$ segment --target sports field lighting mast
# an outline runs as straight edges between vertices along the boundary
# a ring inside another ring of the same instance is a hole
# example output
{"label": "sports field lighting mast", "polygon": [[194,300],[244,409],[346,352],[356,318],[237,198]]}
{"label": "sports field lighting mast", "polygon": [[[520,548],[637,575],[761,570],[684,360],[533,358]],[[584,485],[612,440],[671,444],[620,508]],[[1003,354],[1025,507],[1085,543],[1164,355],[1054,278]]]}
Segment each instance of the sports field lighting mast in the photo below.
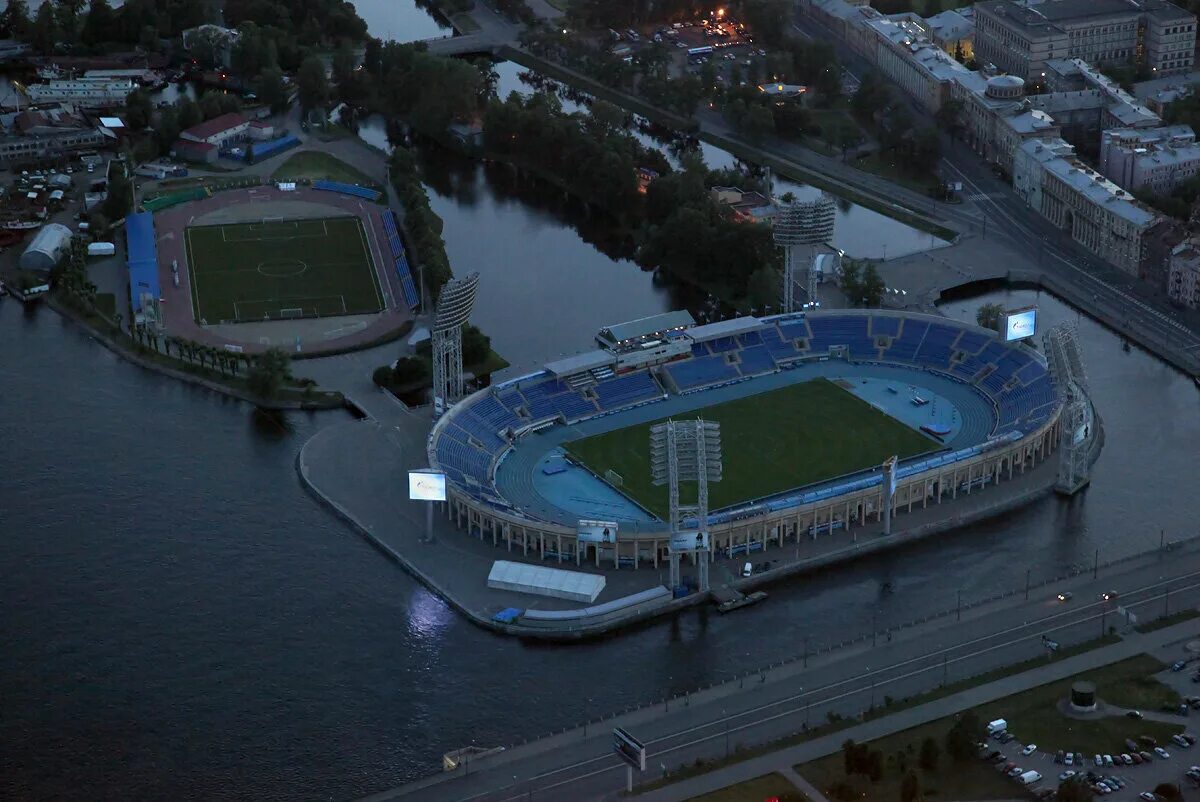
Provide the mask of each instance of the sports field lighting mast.
{"label": "sports field lighting mast", "polygon": [[[701,593],[709,590],[710,537],[708,530],[708,484],[721,480],[723,472],[719,423],[696,420],[688,421],[668,421],[651,427],[650,439],[652,480],[656,486],[669,485],[669,531],[672,545],[669,550],[670,584],[673,590],[680,585],[680,557],[686,550],[697,561]],[[696,482],[696,504],[681,504],[680,499],[680,482]],[[685,515],[695,516],[697,532],[680,532]]]}
{"label": "sports field lighting mast", "polygon": [[468,320],[476,298],[480,274],[476,272],[463,278],[450,280],[442,287],[438,300],[431,332],[433,365],[433,396],[434,418],[438,417],[451,405],[462,397],[464,390],[462,351],[462,329]]}
{"label": "sports field lighting mast", "polygon": [[[774,240],[784,253],[783,311],[790,312],[795,311],[794,289],[800,272],[806,269],[799,264],[808,255],[808,250],[799,246],[827,243],[833,235],[836,212],[836,203],[832,197],[823,193],[813,201],[798,201],[788,193],[782,198],[775,200],[778,210],[773,227]],[[809,304],[816,304],[816,276],[810,265],[807,269],[805,288]]]}
{"label": "sports field lighting mast", "polygon": [[1076,331],[1073,325],[1064,323],[1050,329],[1044,334],[1043,341],[1052,381],[1064,398],[1064,407],[1059,419],[1060,439],[1060,458],[1055,490],[1061,494],[1072,495],[1090,482],[1090,461],[1089,457],[1091,438],[1096,433],[1090,430],[1095,424],[1090,415],[1087,397],[1087,380],[1081,358]]}

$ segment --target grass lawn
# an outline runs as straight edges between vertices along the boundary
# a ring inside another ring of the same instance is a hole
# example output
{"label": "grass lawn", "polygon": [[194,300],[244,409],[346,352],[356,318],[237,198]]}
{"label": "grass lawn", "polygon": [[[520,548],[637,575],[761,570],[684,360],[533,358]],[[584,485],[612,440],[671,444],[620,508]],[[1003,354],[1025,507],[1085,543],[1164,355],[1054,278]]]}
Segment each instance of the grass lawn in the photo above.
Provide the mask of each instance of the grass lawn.
{"label": "grass lawn", "polygon": [[773,773],[692,798],[687,802],[757,802],[776,797],[781,802],[809,802],[809,798],[780,774]]}
{"label": "grass lawn", "polygon": [[1124,739],[1145,734],[1155,737],[1161,743],[1169,741],[1169,735],[1183,731],[1182,726],[1146,720],[1137,721],[1121,716],[1082,720],[1068,718],[1060,713],[1057,706],[1060,700],[1068,698],[1072,681],[1083,679],[1096,683],[1098,698],[1120,706],[1157,708],[1163,701],[1178,701],[1178,695],[1149,677],[1165,668],[1160,661],[1146,654],[1090,671],[1076,677],[1045,685],[983,706],[977,711],[982,721],[1005,718],[1011,732],[1024,742],[1035,742],[1044,751],[1067,749],[1090,755],[1126,751]]}
{"label": "grass lawn", "polygon": [[378,188],[382,188],[381,184],[352,166],[333,156],[319,151],[301,151],[290,156],[272,175],[273,181],[295,181],[300,179],[321,180],[330,180]]}
{"label": "grass lawn", "polygon": [[116,299],[114,294],[110,293],[98,293],[95,297],[95,305],[98,312],[107,317],[112,318],[116,311]]}
{"label": "grass lawn", "polygon": [[[844,758],[841,750],[818,760],[795,767],[796,771],[831,799],[840,798],[830,794],[830,789],[845,782],[858,793],[855,798],[867,800],[899,800],[901,781],[908,769],[917,771],[925,797],[931,800],[1003,800],[1027,798],[1018,784],[1003,776],[990,765],[975,759],[956,765],[944,752],[945,735],[953,723],[953,718],[945,718],[870,742],[871,748],[881,750],[884,756],[884,774],[879,783],[871,783],[865,775],[856,774],[848,778],[844,770]],[[921,745],[926,737],[933,737],[942,751],[937,771],[925,772],[919,768],[918,757]],[[897,753],[904,753],[904,768],[900,763]]]}
{"label": "grass lawn", "polygon": [[[713,406],[687,415],[721,423],[724,479],[709,486],[712,511],[876,466],[892,455],[906,457],[940,448],[932,440],[887,415],[826,379],[817,379]],[[600,477],[611,469],[623,477],[622,491],[664,519],[668,513],[667,487],[652,486],[649,455],[649,429],[656,421],[565,443],[564,448]]]}
{"label": "grass lawn", "polygon": [[352,217],[322,219],[189,227],[186,231],[187,258],[196,320],[209,323],[378,312],[384,305],[361,221]]}
{"label": "grass lawn", "polygon": [[1155,619],[1147,623],[1136,626],[1135,629],[1139,632],[1145,633],[1193,619],[1200,616],[1200,611],[1193,609],[1185,609],[1169,615]]}
{"label": "grass lawn", "polygon": [[871,153],[851,163],[853,167],[888,179],[903,186],[924,194],[937,187],[939,183],[937,176],[931,174],[922,178],[914,176],[909,172],[901,169],[898,163],[894,163],[892,155],[882,157],[877,153]]}

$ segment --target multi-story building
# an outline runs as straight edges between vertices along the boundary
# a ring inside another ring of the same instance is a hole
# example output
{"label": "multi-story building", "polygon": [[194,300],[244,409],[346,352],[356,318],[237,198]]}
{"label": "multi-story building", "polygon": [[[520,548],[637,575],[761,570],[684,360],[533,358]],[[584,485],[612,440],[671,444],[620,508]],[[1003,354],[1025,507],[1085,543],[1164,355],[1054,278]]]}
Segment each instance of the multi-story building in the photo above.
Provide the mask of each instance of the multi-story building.
{"label": "multi-story building", "polygon": [[1094,64],[1113,62],[1137,64],[1161,75],[1191,71],[1196,37],[1196,16],[1165,0],[1049,0],[1021,2],[1014,0],[987,0],[975,5],[975,53],[978,60],[1037,84],[1043,83],[1046,61],[1065,58],[1079,58]]}
{"label": "multi-story building", "polygon": [[966,61],[974,57],[974,12],[972,7],[967,7],[945,11],[925,19],[931,40],[939,47],[960,61]]}
{"label": "multi-story building", "polygon": [[129,79],[89,78],[84,77],[76,79],[58,79],[39,84],[32,84],[26,89],[32,103],[71,103],[86,108],[110,108],[124,105],[129,95],[137,86]]}
{"label": "multi-story building", "polygon": [[1158,194],[1165,194],[1182,182],[1195,176],[1200,169],[1200,147],[1192,129],[1184,124],[1153,129],[1110,129],[1103,133],[1100,146],[1099,171],[1118,185],[1133,192],[1145,190]]}
{"label": "multi-story building", "polygon": [[108,144],[116,144],[99,129],[91,125],[69,105],[0,115],[0,123],[4,128],[4,134],[0,136],[0,165],[15,166],[60,159],[75,151],[93,149]]}
{"label": "multi-story building", "polygon": [[1194,237],[1179,244],[1172,250],[1168,262],[1168,296],[1173,301],[1193,309],[1200,308],[1200,240]]}
{"label": "multi-story building", "polygon": [[950,86],[955,76],[969,74],[967,69],[930,41],[922,19],[896,15],[867,21],[863,24],[876,35],[875,52],[868,55],[884,75],[896,83],[930,113],[935,113],[950,96]]}
{"label": "multi-story building", "polygon": [[956,75],[951,90],[952,98],[961,104],[960,121],[966,143],[987,161],[998,166],[1006,173],[1012,173],[1014,153],[1025,140],[1059,136],[1060,132],[1055,120],[1043,111],[1033,108],[1024,94],[1024,81],[1016,76],[1004,75],[987,78],[979,71]]}
{"label": "multi-story building", "polygon": [[1130,194],[1074,157],[1073,149],[1060,138],[1046,142],[1034,140],[1021,145],[1022,155],[1015,160],[1014,188],[1031,206],[1059,228],[1069,232],[1073,239],[1094,254],[1132,275],[1140,276],[1146,256],[1147,235],[1161,220],[1154,211],[1135,201]]}

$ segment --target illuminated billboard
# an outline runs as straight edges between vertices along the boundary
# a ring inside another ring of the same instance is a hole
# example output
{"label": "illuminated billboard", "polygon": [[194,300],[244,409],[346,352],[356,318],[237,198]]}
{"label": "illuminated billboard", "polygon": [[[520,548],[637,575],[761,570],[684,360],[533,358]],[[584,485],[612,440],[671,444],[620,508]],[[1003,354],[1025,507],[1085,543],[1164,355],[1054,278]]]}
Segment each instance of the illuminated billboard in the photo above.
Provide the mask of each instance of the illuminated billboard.
{"label": "illuminated billboard", "polygon": [[1036,320],[1037,310],[1035,306],[1021,309],[1008,311],[1005,316],[1003,328],[1005,340],[1010,342],[1034,336],[1036,332]]}
{"label": "illuminated billboard", "polygon": [[425,470],[412,470],[408,472],[409,480],[409,496],[411,500],[428,501],[446,501],[447,497],[446,486],[446,477],[442,473]]}
{"label": "illuminated billboard", "polygon": [[577,535],[579,542],[584,542],[610,544],[616,543],[618,526],[616,522],[585,520],[578,520]]}
{"label": "illuminated billboard", "polygon": [[675,552],[685,552],[709,549],[710,541],[709,533],[692,530],[682,532],[672,533],[670,543],[670,551]]}

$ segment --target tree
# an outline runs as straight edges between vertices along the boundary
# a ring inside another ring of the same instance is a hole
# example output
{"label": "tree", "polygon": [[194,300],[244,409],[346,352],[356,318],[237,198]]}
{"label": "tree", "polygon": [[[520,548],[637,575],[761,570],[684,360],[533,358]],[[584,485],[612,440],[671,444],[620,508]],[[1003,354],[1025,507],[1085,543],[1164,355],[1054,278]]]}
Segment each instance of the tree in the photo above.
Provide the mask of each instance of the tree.
{"label": "tree", "polygon": [[900,798],[901,802],[919,802],[922,798],[922,791],[919,777],[916,773],[910,771],[904,775],[901,783],[900,794]]}
{"label": "tree", "polygon": [[4,11],[0,16],[0,32],[7,38],[25,39],[28,33],[30,22],[26,0],[9,0]]}
{"label": "tree", "polygon": [[1059,786],[1056,798],[1058,802],[1093,802],[1093,792],[1085,781],[1084,777],[1079,775],[1062,782]]}
{"label": "tree", "polygon": [[475,326],[469,324],[463,328],[462,337],[462,352],[464,365],[475,366],[485,363],[491,351],[491,342],[489,337],[483,334],[481,330]]}
{"label": "tree", "polygon": [[781,279],[778,272],[770,265],[758,268],[750,276],[747,283],[747,297],[752,308],[761,310],[768,306],[778,306],[780,302],[780,293]]}
{"label": "tree", "polygon": [[395,385],[402,386],[427,382],[431,377],[431,371],[429,363],[422,359],[411,357],[405,357],[398,360],[392,370],[392,379]]}
{"label": "tree", "polygon": [[844,767],[844,771],[847,776],[855,774],[859,771],[859,759],[858,746],[853,739],[847,739],[842,745]]}
{"label": "tree", "polygon": [[255,83],[256,94],[261,102],[269,106],[273,113],[281,113],[288,108],[288,95],[282,71],[277,66],[272,66],[263,70]]}
{"label": "tree", "polygon": [[116,38],[117,18],[107,0],[91,0],[84,23],[81,37],[84,42],[90,45],[95,45],[110,41]]}
{"label": "tree", "polygon": [[1161,783],[1152,790],[1154,794],[1165,802],[1181,802],[1184,798],[1180,789],[1177,785],[1170,783]]}
{"label": "tree", "polygon": [[969,710],[960,715],[947,733],[945,739],[946,753],[956,762],[961,763],[966,762],[975,757],[977,750],[977,743],[983,739],[984,733],[984,728],[975,711]]}
{"label": "tree", "polygon": [[39,8],[29,32],[30,44],[36,52],[42,55],[49,55],[53,52],[55,45],[59,38],[58,31],[58,24],[53,5],[50,0],[46,0]]}
{"label": "tree", "polygon": [[940,754],[940,750],[936,740],[932,737],[926,737],[923,741],[921,745],[919,757],[919,764],[922,769],[928,772],[936,771]]}
{"label": "tree", "polygon": [[866,774],[872,783],[877,783],[883,778],[883,753],[879,750],[870,750],[867,756],[866,767]]}
{"label": "tree", "polygon": [[306,111],[323,106],[329,95],[329,86],[324,62],[316,56],[308,56],[301,65],[297,78],[300,106]]}
{"label": "tree", "polygon": [[886,288],[886,284],[878,272],[876,265],[872,262],[867,264],[862,274],[860,290],[862,303],[869,307],[876,307],[880,305]]}
{"label": "tree", "polygon": [[132,130],[141,131],[152,124],[153,104],[150,94],[147,90],[140,88],[130,93],[126,98],[125,111],[125,121]]}
{"label": "tree", "polygon": [[861,267],[855,260],[845,259],[841,265],[841,273],[840,286],[847,298],[853,303],[862,297]]}
{"label": "tree", "polygon": [[954,137],[962,127],[961,116],[963,105],[960,100],[946,100],[939,108],[934,117],[939,127]]}
{"label": "tree", "polygon": [[1004,313],[1004,306],[998,303],[987,303],[980,306],[977,310],[976,317],[976,321],[979,326],[997,331],[999,331],[1000,327],[1001,319]]}
{"label": "tree", "polygon": [[256,359],[246,378],[247,384],[252,393],[260,398],[269,400],[275,398],[282,388],[285,382],[291,379],[290,357],[283,349],[275,347],[269,349]]}
{"label": "tree", "polygon": [[108,179],[107,196],[101,207],[104,214],[108,219],[113,220],[125,217],[129,212],[132,206],[132,187],[122,168],[115,164]]}
{"label": "tree", "polygon": [[924,15],[926,18],[934,16],[940,13],[943,9],[942,0],[926,0],[924,7]]}

